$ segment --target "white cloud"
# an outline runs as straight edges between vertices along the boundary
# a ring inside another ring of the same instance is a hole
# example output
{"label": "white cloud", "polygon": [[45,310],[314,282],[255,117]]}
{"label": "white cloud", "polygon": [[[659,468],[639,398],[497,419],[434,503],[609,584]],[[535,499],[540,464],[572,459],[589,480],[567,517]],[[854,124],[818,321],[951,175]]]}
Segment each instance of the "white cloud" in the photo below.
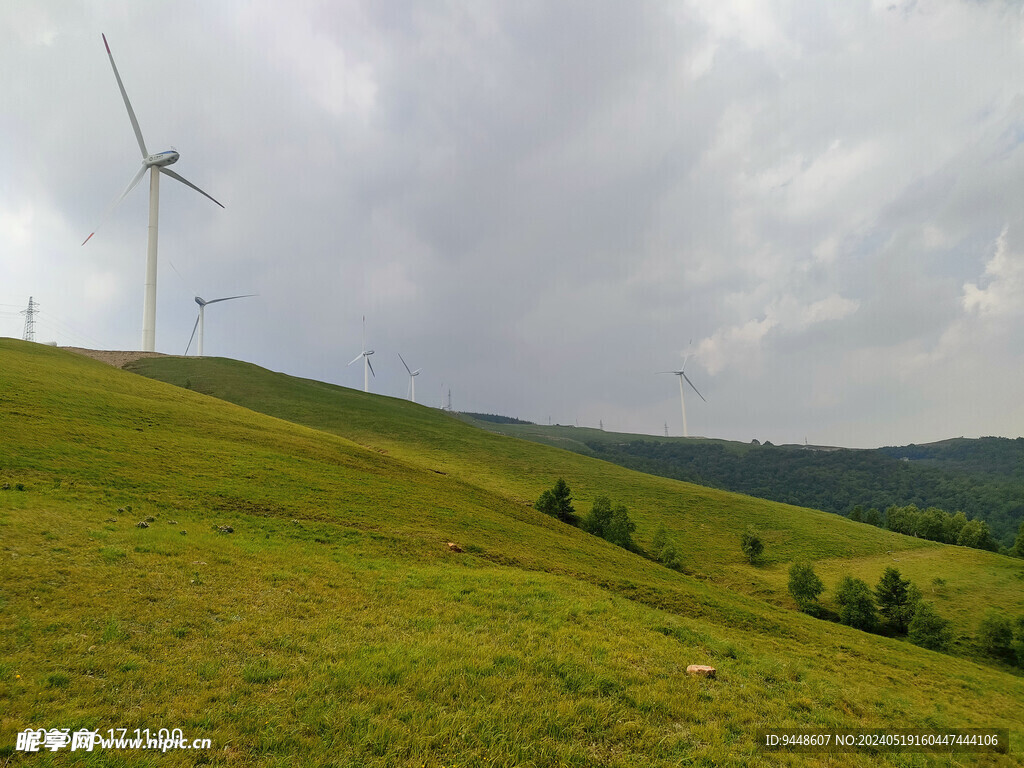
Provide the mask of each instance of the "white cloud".
{"label": "white cloud", "polygon": [[1024,312],[1024,255],[1011,250],[1007,244],[1008,227],[1004,227],[996,241],[994,253],[991,259],[986,263],[984,273],[984,287],[980,287],[978,283],[966,283],[963,287],[962,303],[965,310],[984,318],[1002,318],[1018,315]]}

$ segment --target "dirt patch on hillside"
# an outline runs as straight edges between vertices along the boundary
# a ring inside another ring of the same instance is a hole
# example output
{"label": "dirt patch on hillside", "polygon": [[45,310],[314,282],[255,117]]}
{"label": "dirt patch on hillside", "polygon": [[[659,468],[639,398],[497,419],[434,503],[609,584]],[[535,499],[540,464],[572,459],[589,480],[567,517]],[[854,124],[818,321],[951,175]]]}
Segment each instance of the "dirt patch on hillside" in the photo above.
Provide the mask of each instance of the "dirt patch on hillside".
{"label": "dirt patch on hillside", "polygon": [[162,353],[138,351],[117,351],[95,350],[73,347],[62,347],[60,348],[77,353],[100,361],[119,368],[123,368],[126,364],[142,358],[169,356]]}

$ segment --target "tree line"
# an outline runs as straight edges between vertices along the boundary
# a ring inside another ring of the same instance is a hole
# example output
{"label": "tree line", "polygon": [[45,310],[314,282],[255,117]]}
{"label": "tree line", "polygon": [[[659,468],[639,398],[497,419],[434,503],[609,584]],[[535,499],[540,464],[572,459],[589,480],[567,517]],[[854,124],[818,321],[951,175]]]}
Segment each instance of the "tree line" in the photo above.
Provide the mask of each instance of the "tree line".
{"label": "tree line", "polygon": [[1024,519],[1024,439],[984,438],[977,440],[954,440],[939,444],[868,450],[820,450],[791,446],[729,444],[724,442],[640,440],[618,443],[590,440],[585,443],[596,457],[640,471],[781,502],[847,515],[859,504],[863,509],[916,506],[920,509],[939,509],[952,516],[961,511],[966,519],[984,522],[995,545],[1010,549]]}

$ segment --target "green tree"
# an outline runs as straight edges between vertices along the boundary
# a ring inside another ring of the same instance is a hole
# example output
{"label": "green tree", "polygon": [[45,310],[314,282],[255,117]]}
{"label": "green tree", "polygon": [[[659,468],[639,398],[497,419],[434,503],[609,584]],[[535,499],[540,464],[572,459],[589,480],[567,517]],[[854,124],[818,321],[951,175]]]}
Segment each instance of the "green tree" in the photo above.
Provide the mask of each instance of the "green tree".
{"label": "green tree", "polygon": [[860,522],[864,522],[864,512],[860,504],[858,504],[853,508],[848,516],[851,521]]}
{"label": "green tree", "polygon": [[873,507],[865,511],[863,522],[879,527],[883,527],[883,520],[880,512],[877,508]]}
{"label": "green tree", "polygon": [[588,533],[604,538],[612,518],[612,508],[610,500],[607,496],[601,496],[595,499],[591,511],[584,517],[581,525],[582,529]]}
{"label": "green tree", "polygon": [[660,556],[660,560],[662,564],[669,568],[677,571],[682,569],[682,561],[673,545],[669,542],[661,551]]}
{"label": "green tree", "polygon": [[553,516],[568,524],[576,525],[578,521],[572,502],[571,492],[564,479],[560,478],[552,489],[543,492],[534,507],[542,512]]}
{"label": "green tree", "polygon": [[996,544],[992,539],[988,525],[983,521],[975,519],[967,522],[960,531],[956,543],[961,546],[974,547],[972,548],[995,550]]}
{"label": "green tree", "polygon": [[994,610],[990,610],[983,619],[979,627],[978,642],[982,651],[991,656],[1009,661],[1014,658],[1013,635],[1013,625],[1010,619]]}
{"label": "green tree", "polygon": [[909,624],[908,635],[911,642],[922,647],[938,651],[945,650],[951,639],[951,633],[949,622],[936,613],[932,605],[923,601],[919,601],[916,606],[913,617]]}
{"label": "green tree", "polygon": [[1018,557],[1024,557],[1024,520],[1019,527],[1013,550]]}
{"label": "green tree", "polygon": [[840,607],[840,619],[845,625],[871,632],[877,625],[877,612],[872,591],[868,584],[857,578],[845,576],[839,584],[836,590],[836,599]]}
{"label": "green tree", "polygon": [[809,563],[795,563],[790,567],[788,589],[801,611],[814,615],[818,613],[819,606],[818,598],[824,590],[824,585]]}
{"label": "green tree", "polygon": [[627,508],[620,504],[613,511],[611,519],[606,530],[605,538],[610,542],[626,549],[633,549],[632,533],[637,529],[635,523],[629,518]]}
{"label": "green tree", "polygon": [[751,564],[755,564],[759,561],[764,550],[764,545],[758,533],[751,526],[741,535],[741,548],[747,558]]}
{"label": "green tree", "polygon": [[967,523],[967,517],[963,512],[959,510],[948,519],[945,532],[944,541],[951,544],[956,544],[962,530]]}
{"label": "green tree", "polygon": [[652,554],[657,559],[662,560],[662,553],[668,543],[667,535],[667,531],[663,523],[660,524],[653,537],[651,545]]}
{"label": "green tree", "polygon": [[875,592],[879,612],[891,628],[898,633],[906,634],[914,614],[915,602],[912,597],[920,594],[915,589],[912,594],[911,589],[912,585],[910,581],[902,578],[898,569],[890,566],[886,569],[876,587]]}

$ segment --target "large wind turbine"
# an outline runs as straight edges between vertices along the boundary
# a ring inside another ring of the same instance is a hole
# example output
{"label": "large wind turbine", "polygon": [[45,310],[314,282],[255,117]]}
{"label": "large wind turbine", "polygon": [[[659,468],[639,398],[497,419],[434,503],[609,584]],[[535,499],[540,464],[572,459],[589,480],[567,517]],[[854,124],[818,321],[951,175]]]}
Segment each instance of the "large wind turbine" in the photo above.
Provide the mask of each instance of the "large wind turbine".
{"label": "large wind turbine", "polygon": [[410,383],[409,388],[410,394],[410,398],[414,404],[415,402],[415,377],[420,373],[422,369],[418,369],[415,371],[411,371],[399,352],[399,356],[410,377]]}
{"label": "large wind turbine", "polygon": [[198,329],[198,338],[197,353],[199,357],[204,357],[204,311],[206,306],[210,304],[231,300],[255,296],[251,294],[220,298],[207,301],[198,296],[194,297],[195,301],[199,307],[198,317],[185,352],[186,356]]}
{"label": "large wind turbine", "polygon": [[367,350],[365,342],[365,315],[362,319],[363,326],[362,339],[362,352],[351,361],[348,365],[349,366],[356,362],[361,358],[364,360],[364,392],[369,392],[369,377],[371,374],[375,377],[369,358],[374,352],[374,350]]}
{"label": "large wind turbine", "polygon": [[[147,264],[143,312],[142,351],[155,351],[156,290],[159,192],[159,178],[162,173],[201,193],[222,208],[222,204],[201,189],[167,167],[179,160],[179,153],[173,149],[153,154],[148,153],[140,128],[115,64],[106,37],[102,35],[110,62],[142,154],[142,165],[124,191],[108,207],[101,220],[101,224],[115,207],[139,182],[147,169],[151,172],[150,189]],[[84,240],[83,245],[95,234],[95,230]]]}
{"label": "large wind turbine", "polygon": [[685,404],[683,380],[685,379],[686,382],[701,399],[706,402],[706,400],[696,388],[684,372],[685,365],[690,355],[684,355],[682,366],[678,370],[657,372],[660,374],[675,374],[679,379],[680,394],[683,423],[683,436],[688,438],[688,431]]}

